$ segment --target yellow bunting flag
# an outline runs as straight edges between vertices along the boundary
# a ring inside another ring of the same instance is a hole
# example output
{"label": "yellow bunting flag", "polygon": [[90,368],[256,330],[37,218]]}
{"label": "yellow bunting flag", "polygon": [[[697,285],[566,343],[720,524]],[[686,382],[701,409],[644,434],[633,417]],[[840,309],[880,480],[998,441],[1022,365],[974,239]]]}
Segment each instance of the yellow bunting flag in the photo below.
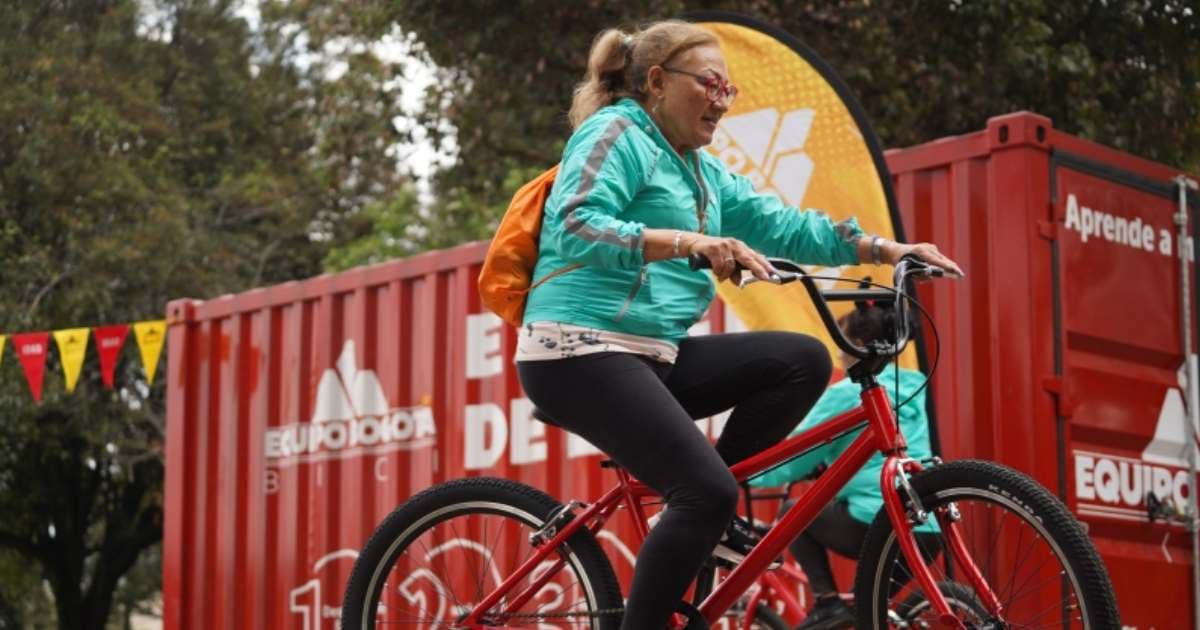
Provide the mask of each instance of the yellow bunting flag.
{"label": "yellow bunting flag", "polygon": [[7,338],[7,335],[0,335],[0,364],[3,360],[3,352]]}
{"label": "yellow bunting flag", "polygon": [[87,349],[89,333],[89,328],[75,328],[54,331],[53,334],[58,346],[65,377],[66,388],[68,392],[73,392],[78,380]]}
{"label": "yellow bunting flag", "polygon": [[133,327],[142,358],[148,384],[153,384],[157,365],[165,340],[166,324],[165,320],[157,320],[133,323]]}

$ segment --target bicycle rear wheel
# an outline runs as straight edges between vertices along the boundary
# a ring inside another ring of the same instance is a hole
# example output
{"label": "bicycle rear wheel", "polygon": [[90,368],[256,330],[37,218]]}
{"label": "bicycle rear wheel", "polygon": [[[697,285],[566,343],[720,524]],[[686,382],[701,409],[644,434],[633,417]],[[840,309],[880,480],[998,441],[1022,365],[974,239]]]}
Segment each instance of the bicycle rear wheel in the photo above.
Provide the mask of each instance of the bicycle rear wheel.
{"label": "bicycle rear wheel", "polygon": [[[990,462],[958,461],[929,468],[910,480],[931,520],[936,512],[949,517],[957,512],[954,524],[961,534],[966,552],[1002,606],[999,616],[989,613],[980,624],[975,608],[952,610],[967,628],[989,627],[1110,629],[1120,627],[1117,606],[1110,581],[1097,552],[1078,522],[1056,498],[1031,479],[1011,469]],[[920,589],[904,561],[891,523],[882,510],[871,526],[861,552],[855,585],[859,628],[888,628],[888,608],[895,602],[903,602]],[[948,551],[944,529],[940,535],[917,538],[923,555],[934,559],[928,563],[935,581],[956,583],[971,592],[959,593],[961,599],[981,602],[988,601],[968,581],[961,556]]]}
{"label": "bicycle rear wheel", "polygon": [[[982,625],[989,616],[988,611],[976,597],[971,587],[954,582],[939,582],[937,586],[950,608],[960,620],[964,621],[964,625],[977,627]],[[894,611],[904,627],[917,629],[934,628],[939,626],[936,612],[924,594],[918,591],[910,594]]]}
{"label": "bicycle rear wheel", "polygon": [[[552,517],[562,505],[534,488],[502,479],[473,477],[441,484],[410,498],[378,526],[357,560],[347,586],[342,613],[342,628],[371,629],[378,627],[460,629],[462,619],[537,551],[529,538]],[[551,554],[489,612],[482,622],[511,627],[589,628],[595,630],[616,630],[621,622],[622,601],[618,584],[608,560],[589,531],[582,529]],[[517,610],[505,612],[518,594],[549,571],[554,571],[548,582]]]}

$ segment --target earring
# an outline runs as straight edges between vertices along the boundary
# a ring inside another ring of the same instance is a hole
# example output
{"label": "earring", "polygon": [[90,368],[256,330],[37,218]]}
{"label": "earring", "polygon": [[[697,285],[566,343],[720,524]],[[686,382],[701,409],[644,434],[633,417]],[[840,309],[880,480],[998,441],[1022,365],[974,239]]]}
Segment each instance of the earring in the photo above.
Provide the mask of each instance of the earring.
{"label": "earring", "polygon": [[655,103],[651,110],[652,115],[657,115],[659,111],[659,108],[662,102],[661,96]]}

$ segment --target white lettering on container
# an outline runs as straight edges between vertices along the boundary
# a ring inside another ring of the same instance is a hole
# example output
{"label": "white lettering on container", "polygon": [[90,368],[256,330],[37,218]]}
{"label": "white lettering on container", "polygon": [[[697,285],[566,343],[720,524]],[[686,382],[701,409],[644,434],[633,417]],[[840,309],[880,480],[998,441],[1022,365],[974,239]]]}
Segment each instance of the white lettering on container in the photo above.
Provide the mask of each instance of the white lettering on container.
{"label": "white lettering on container", "polygon": [[[1155,240],[1155,227],[1144,221],[1141,217],[1130,218],[1080,205],[1075,194],[1068,194],[1066,202],[1064,228],[1079,234],[1082,242],[1086,244],[1092,238],[1148,252],[1156,252],[1165,256],[1171,256],[1173,251],[1171,232],[1165,229],[1158,229],[1159,239]],[[1187,255],[1190,261],[1192,258],[1193,239],[1189,237],[1177,255]]]}
{"label": "white lettering on container", "polygon": [[1187,470],[1175,470],[1136,459],[1099,453],[1075,451],[1075,494],[1080,503],[1080,512],[1089,513],[1086,503],[1106,509],[1123,510],[1144,510],[1147,493],[1152,493],[1161,501],[1166,501],[1181,507],[1186,505],[1191,490]]}
{"label": "white lettering on container", "polygon": [[503,328],[503,320],[495,314],[489,312],[466,316],[466,378],[471,379],[483,378],[500,374],[503,370],[503,358],[501,352],[501,336]]}

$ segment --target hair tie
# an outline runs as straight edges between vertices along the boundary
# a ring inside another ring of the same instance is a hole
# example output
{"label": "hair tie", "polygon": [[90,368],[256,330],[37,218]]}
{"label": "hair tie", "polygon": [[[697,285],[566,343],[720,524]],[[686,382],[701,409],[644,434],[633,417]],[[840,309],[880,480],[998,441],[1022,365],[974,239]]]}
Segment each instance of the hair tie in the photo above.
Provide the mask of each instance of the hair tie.
{"label": "hair tie", "polygon": [[631,48],[633,41],[633,35],[626,34],[622,40],[622,46],[625,48]]}

